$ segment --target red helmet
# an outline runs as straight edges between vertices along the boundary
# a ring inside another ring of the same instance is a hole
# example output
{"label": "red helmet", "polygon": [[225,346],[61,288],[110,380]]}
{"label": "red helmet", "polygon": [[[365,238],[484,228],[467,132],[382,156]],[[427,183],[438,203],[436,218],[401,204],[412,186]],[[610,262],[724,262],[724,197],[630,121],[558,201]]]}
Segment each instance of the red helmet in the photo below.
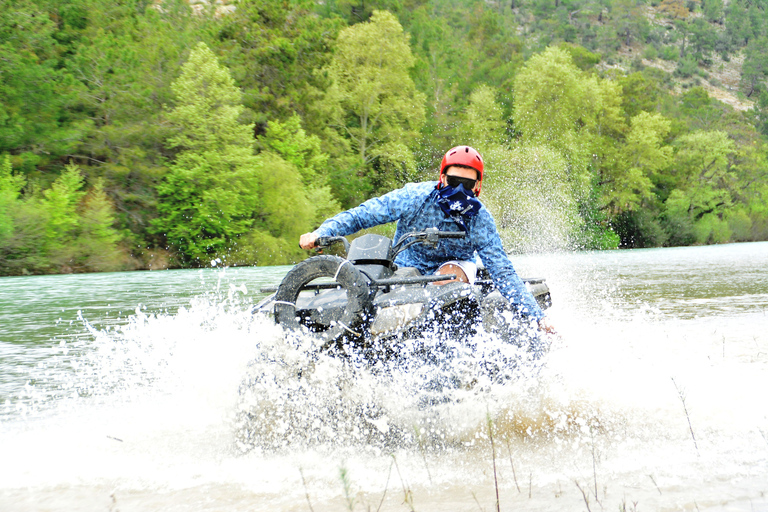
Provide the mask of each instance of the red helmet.
{"label": "red helmet", "polygon": [[483,177],[484,166],[482,158],[478,151],[471,147],[467,146],[458,146],[451,149],[444,155],[440,168],[440,177],[444,173],[447,168],[454,165],[471,168],[476,170],[478,174],[477,192],[476,195],[479,195]]}

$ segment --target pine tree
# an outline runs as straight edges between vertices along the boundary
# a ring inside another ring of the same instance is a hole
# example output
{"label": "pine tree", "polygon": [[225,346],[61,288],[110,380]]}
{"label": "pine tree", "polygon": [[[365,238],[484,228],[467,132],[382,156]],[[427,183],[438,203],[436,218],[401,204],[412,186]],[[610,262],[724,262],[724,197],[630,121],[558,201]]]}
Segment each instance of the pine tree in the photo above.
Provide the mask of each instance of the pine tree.
{"label": "pine tree", "polygon": [[199,43],[191,53],[188,61],[183,66],[181,75],[172,85],[177,105],[166,115],[176,132],[167,142],[168,148],[180,150],[166,177],[158,186],[160,201],[158,205],[159,217],[153,224],[155,231],[164,235],[172,248],[178,251],[183,261],[203,263],[228,249],[232,241],[247,232],[253,225],[258,182],[259,167],[253,152],[253,125],[238,121],[242,113],[241,94],[228,71],[204,43]]}
{"label": "pine tree", "polygon": [[83,269],[104,271],[117,270],[122,266],[124,258],[118,247],[122,237],[118,231],[113,227],[115,220],[113,205],[105,193],[103,180],[98,179],[83,199],[80,215],[80,229],[76,243],[77,247],[77,262]]}

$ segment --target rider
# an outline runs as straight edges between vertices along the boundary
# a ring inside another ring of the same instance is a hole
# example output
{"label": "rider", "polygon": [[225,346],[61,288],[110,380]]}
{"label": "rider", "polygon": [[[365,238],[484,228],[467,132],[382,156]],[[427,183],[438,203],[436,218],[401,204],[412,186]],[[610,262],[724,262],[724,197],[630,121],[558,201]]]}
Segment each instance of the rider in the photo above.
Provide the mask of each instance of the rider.
{"label": "rider", "polygon": [[434,227],[441,231],[466,231],[465,239],[441,239],[437,248],[430,248],[423,244],[416,244],[401,252],[394,261],[401,267],[415,267],[423,273],[454,274],[462,281],[473,283],[476,275],[475,253],[477,253],[493,279],[495,285],[518,313],[538,321],[539,328],[547,332],[555,332],[544,317],[544,313],[515,271],[502,245],[493,217],[477,198],[480,194],[484,169],[482,157],[476,150],[468,146],[458,146],[449,150],[442,159],[438,181],[407,184],[402,188],[364,202],[327,220],[317,230],[300,236],[300,246],[304,249],[314,248],[319,237],[344,236],[378,225],[397,221],[395,240],[408,233]]}

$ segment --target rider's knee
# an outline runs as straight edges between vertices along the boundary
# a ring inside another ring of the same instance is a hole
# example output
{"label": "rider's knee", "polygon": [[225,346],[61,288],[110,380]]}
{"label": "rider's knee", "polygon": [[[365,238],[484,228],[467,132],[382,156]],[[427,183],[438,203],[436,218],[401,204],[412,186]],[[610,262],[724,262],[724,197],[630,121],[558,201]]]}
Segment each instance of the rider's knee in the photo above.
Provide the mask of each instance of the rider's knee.
{"label": "rider's knee", "polygon": [[437,285],[443,285],[452,282],[457,282],[469,283],[469,279],[463,269],[459,266],[455,264],[449,263],[442,266],[435,271],[435,275],[448,275],[452,274],[457,277],[454,279],[450,279],[442,281],[433,282],[432,284]]}

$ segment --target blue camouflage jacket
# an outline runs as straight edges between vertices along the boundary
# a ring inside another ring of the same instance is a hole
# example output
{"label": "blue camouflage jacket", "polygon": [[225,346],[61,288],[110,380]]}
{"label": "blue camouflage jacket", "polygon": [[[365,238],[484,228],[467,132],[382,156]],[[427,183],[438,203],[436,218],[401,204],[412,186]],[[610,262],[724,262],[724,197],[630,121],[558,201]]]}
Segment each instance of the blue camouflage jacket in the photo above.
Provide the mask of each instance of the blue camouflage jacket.
{"label": "blue camouflage jacket", "polygon": [[[431,274],[444,262],[452,260],[465,260],[474,261],[476,252],[489,272],[496,286],[505,297],[521,311],[538,320],[544,317],[543,312],[516,272],[503,247],[493,217],[483,205],[478,214],[465,220],[468,235],[462,239],[441,239],[437,248],[433,249],[421,244],[415,244],[398,255],[395,262],[400,267],[415,267],[424,274]],[[443,212],[437,203],[437,181],[408,184],[402,188],[364,202],[358,206],[326,220],[315,232],[319,236],[346,236],[374,226],[397,221],[395,240],[407,233],[434,227],[442,231],[460,231],[460,226]]]}

